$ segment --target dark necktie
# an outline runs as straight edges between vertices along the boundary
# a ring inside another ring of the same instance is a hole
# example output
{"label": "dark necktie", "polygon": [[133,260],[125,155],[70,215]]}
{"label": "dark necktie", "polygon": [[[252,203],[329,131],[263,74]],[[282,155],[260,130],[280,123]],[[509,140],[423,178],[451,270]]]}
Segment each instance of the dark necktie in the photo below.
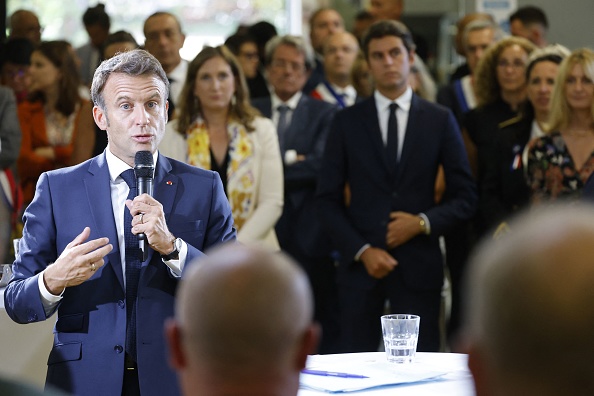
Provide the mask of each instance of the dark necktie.
{"label": "dark necktie", "polygon": [[282,152],[284,149],[286,134],[289,124],[288,111],[289,113],[290,109],[287,105],[281,104],[283,105],[279,105],[277,109],[279,113],[279,116],[277,129],[279,141],[279,145]]}
{"label": "dark necktie", "polygon": [[391,103],[389,110],[390,111],[388,120],[387,135],[386,154],[388,161],[389,166],[393,169],[396,167],[398,160],[398,124],[396,116],[396,111],[399,106],[395,103]]}
{"label": "dark necktie", "polygon": [[[125,260],[126,264],[125,274],[126,276],[126,302],[127,316],[126,339],[126,351],[130,357],[136,361],[136,305],[137,293],[141,264],[138,237],[131,232],[132,215],[126,206],[124,211]],[[128,169],[120,175],[126,182],[130,188],[127,199],[133,199],[137,195],[136,190],[136,183],[134,169]]]}

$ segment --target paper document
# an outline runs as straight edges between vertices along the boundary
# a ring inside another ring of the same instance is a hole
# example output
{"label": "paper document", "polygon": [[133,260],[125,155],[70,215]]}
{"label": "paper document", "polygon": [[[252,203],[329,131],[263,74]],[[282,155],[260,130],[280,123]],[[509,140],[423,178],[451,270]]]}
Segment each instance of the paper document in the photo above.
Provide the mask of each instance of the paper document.
{"label": "paper document", "polygon": [[333,376],[325,376],[306,374],[301,373],[300,380],[301,388],[333,393],[351,392],[371,388],[430,380],[440,377],[448,373],[419,363],[404,365],[392,364],[385,361],[370,360],[365,362],[347,363],[332,362],[316,363],[313,359],[307,363],[307,369],[332,371],[369,377],[367,378],[348,378]]}

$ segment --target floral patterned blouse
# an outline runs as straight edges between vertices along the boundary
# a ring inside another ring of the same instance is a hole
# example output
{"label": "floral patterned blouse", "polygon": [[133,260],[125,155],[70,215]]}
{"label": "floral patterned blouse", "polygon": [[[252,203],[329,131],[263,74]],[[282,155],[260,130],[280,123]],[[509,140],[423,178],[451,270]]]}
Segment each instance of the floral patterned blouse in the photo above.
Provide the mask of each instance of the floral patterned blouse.
{"label": "floral patterned blouse", "polygon": [[594,151],[590,156],[581,169],[578,171],[559,131],[555,131],[531,142],[528,157],[527,182],[532,192],[531,201],[537,203],[562,199],[576,200],[581,196],[582,188],[594,170]]}

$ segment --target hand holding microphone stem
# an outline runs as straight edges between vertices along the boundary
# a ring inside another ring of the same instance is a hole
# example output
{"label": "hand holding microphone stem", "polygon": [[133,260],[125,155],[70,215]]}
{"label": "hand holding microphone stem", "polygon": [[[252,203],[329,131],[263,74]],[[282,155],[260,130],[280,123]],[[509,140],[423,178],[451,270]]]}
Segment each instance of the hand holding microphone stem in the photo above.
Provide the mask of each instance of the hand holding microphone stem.
{"label": "hand holding microphone stem", "polygon": [[142,261],[146,260],[148,253],[148,245],[161,254],[166,254],[171,252],[172,248],[172,242],[174,238],[167,226],[163,209],[162,204],[152,197],[153,191],[153,183],[154,167],[152,154],[148,151],[138,151],[135,157],[135,171],[137,182],[138,196],[131,200],[126,200],[126,205],[132,216],[132,233],[139,236],[139,246],[143,254]]}

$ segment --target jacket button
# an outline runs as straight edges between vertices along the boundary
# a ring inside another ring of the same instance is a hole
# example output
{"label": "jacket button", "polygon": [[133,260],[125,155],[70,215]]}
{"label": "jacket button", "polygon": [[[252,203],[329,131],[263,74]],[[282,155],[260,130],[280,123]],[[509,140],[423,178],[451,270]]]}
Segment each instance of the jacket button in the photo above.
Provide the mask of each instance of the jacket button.
{"label": "jacket button", "polygon": [[123,300],[119,300],[118,302],[118,306],[123,309],[125,306],[125,302]]}
{"label": "jacket button", "polygon": [[117,345],[115,346],[114,347],[114,351],[119,354],[123,352],[123,347],[121,345]]}

